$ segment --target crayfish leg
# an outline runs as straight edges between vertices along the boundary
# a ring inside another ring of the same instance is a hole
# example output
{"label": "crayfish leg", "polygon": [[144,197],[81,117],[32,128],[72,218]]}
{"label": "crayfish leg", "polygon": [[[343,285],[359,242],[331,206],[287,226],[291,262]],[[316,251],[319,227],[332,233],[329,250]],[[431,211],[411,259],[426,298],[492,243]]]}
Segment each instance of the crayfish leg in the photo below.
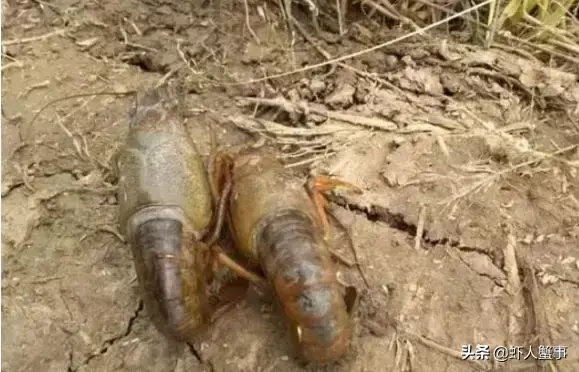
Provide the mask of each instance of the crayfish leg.
{"label": "crayfish leg", "polygon": [[213,222],[213,226],[212,231],[205,243],[211,247],[216,244],[220,237],[221,233],[227,214],[227,205],[233,184],[231,174],[232,173],[233,161],[230,155],[225,153],[219,153],[215,146],[211,153],[209,163],[209,182],[214,202],[215,218]]}
{"label": "crayfish leg", "polygon": [[228,179],[225,184],[215,204],[216,213],[211,234],[210,234],[208,239],[204,240],[206,244],[211,247],[216,244],[220,237],[226,217],[227,211],[227,204],[232,187],[231,179]]}
{"label": "crayfish leg", "polygon": [[306,187],[314,204],[317,216],[323,230],[324,239],[327,241],[329,239],[330,231],[330,225],[326,213],[328,207],[328,203],[325,195],[330,192],[340,188],[346,188],[357,193],[362,193],[362,190],[358,187],[352,184],[333,177],[317,175],[310,178],[307,183]]}
{"label": "crayfish leg", "polygon": [[214,264],[220,264],[228,268],[240,277],[262,288],[266,287],[266,280],[261,276],[254,273],[238,263],[233,259],[220,247],[217,244],[227,213],[227,203],[229,199],[232,187],[232,175],[233,160],[229,154],[224,153],[220,153],[215,150],[211,155],[210,166],[210,182],[216,202],[216,217],[213,232],[207,243],[210,246],[214,256]]}
{"label": "crayfish leg", "polygon": [[209,176],[210,186],[214,199],[217,200],[221,195],[226,183],[231,179],[231,177],[233,162],[231,155],[221,152],[216,149],[212,149],[209,158]]}
{"label": "crayfish leg", "polygon": [[215,263],[220,264],[225,267],[229,269],[238,276],[254,284],[263,289],[267,287],[267,283],[264,277],[255,273],[238,263],[226,253],[219,246],[215,245],[212,248],[215,255]]}
{"label": "crayfish leg", "polygon": [[[330,225],[328,216],[332,218],[339,229],[343,231],[347,240],[347,244],[354,254],[355,262],[346,259],[340,254],[332,249],[329,250],[331,255],[349,267],[355,265],[358,269],[363,280],[366,286],[369,287],[368,282],[359,264],[353,241],[347,228],[342,223],[328,208],[328,202],[326,198],[327,193],[340,188],[345,188],[358,194],[363,192],[358,186],[332,177],[319,175],[311,177],[307,182],[306,187],[312,199],[316,212],[317,217],[322,227],[324,240],[328,242],[330,238]],[[357,294],[353,297],[357,298]]]}

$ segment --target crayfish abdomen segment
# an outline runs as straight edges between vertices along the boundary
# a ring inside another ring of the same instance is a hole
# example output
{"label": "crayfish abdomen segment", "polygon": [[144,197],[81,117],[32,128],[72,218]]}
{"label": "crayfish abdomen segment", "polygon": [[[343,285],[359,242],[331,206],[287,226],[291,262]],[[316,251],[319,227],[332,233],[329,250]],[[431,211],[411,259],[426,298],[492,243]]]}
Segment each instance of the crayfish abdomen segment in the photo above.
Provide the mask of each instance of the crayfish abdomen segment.
{"label": "crayfish abdomen segment", "polygon": [[297,344],[298,351],[308,362],[325,363],[341,358],[347,351],[351,334],[351,320],[337,280],[331,258],[310,217],[297,210],[289,210],[270,218],[266,219],[259,230],[256,243],[259,248],[261,264],[269,280],[273,285],[278,299],[291,326],[292,336]]}
{"label": "crayfish abdomen segment", "polygon": [[207,315],[206,310],[203,306],[205,302],[205,291],[204,282],[199,274],[200,258],[195,256],[194,252],[187,250],[191,243],[192,239],[184,230],[182,222],[177,219],[166,218],[161,217],[142,221],[135,226],[134,235],[134,241],[131,245],[138,279],[144,299],[146,309],[155,326],[163,333],[174,339],[184,341],[190,340],[194,332],[204,321]]}

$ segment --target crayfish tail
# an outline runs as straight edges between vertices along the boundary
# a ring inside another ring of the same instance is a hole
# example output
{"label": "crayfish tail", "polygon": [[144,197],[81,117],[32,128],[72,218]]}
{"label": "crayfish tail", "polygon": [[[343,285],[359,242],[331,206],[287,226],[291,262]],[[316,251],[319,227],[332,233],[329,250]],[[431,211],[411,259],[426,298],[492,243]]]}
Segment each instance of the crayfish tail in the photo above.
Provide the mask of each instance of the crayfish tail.
{"label": "crayfish tail", "polygon": [[166,218],[155,218],[142,222],[136,226],[132,250],[136,265],[137,275],[147,312],[155,325],[160,331],[171,338],[181,341],[187,341],[191,339],[193,331],[203,322],[205,314],[198,297],[204,290],[202,283],[196,279],[195,257],[185,249],[190,242],[185,235],[182,222],[176,219]]}
{"label": "crayfish tail", "polygon": [[347,307],[341,292],[330,256],[311,218],[298,210],[291,210],[265,221],[258,235],[257,243],[259,247],[261,264],[269,280],[273,285],[278,299],[282,306],[291,326],[290,332],[302,357],[309,362],[323,364],[339,359],[347,353],[352,331]]}

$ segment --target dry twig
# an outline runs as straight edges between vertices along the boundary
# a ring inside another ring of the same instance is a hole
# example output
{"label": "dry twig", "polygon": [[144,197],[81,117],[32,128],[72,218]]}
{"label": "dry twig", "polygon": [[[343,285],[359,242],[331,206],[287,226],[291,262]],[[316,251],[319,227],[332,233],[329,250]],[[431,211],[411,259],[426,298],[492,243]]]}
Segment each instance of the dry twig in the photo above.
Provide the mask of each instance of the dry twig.
{"label": "dry twig", "polygon": [[517,336],[521,335],[523,331],[522,324],[520,320],[524,316],[525,310],[525,302],[522,291],[516,256],[517,243],[508,222],[504,222],[503,229],[507,239],[504,250],[504,269],[507,273],[508,285],[508,291],[512,297],[512,301],[509,307],[508,320],[508,328],[506,344],[511,345],[521,344]]}
{"label": "dry twig", "polygon": [[[293,25],[297,28],[300,33],[309,43],[313,45],[316,50],[328,61],[332,60],[332,56],[325,50],[315,42],[311,36],[307,32],[301,24],[293,17],[291,17],[291,21]],[[323,75],[322,78],[326,78],[329,76],[333,75],[336,69],[336,64],[331,64],[328,72]]]}
{"label": "dry twig", "polygon": [[424,228],[426,216],[426,212],[427,208],[423,205],[420,209],[415,238],[415,245],[414,247],[416,251],[420,251],[422,239],[424,232]]}
{"label": "dry twig", "polygon": [[245,23],[250,33],[258,45],[262,45],[260,40],[253,29],[252,29],[249,18],[249,8],[247,0],[242,0],[244,1],[245,17]]}
{"label": "dry twig", "polygon": [[324,116],[331,119],[355,125],[359,125],[365,127],[387,131],[393,131],[397,129],[397,125],[384,119],[365,117],[363,116],[331,111],[318,104],[306,104],[304,101],[297,104],[282,98],[267,99],[265,98],[239,97],[240,101],[249,104],[259,104],[269,106],[277,107],[282,109],[289,113],[302,114],[312,113]]}
{"label": "dry twig", "polygon": [[48,33],[46,34],[33,37],[25,38],[21,39],[9,40],[2,42],[2,47],[21,44],[27,43],[44,40],[51,37],[56,36],[63,35],[67,30],[63,29],[59,29]]}

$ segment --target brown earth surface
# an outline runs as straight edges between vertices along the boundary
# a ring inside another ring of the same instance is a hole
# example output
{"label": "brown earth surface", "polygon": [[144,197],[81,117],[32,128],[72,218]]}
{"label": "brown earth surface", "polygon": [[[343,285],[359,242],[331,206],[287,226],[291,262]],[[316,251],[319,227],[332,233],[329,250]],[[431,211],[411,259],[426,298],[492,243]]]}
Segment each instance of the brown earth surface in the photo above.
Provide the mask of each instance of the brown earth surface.
{"label": "brown earth surface", "polygon": [[[81,96],[52,104],[31,121],[40,108],[58,97],[97,92],[123,92],[151,87],[164,79],[180,79],[187,89],[187,129],[205,157],[210,153],[210,125],[216,130],[221,146],[258,143],[275,147],[286,161],[312,172],[335,175],[362,188],[363,194],[339,193],[332,197],[334,212],[351,234],[360,265],[369,283],[355,312],[356,332],[349,355],[326,371],[378,371],[579,370],[579,118],[579,78],[564,66],[546,65],[529,53],[477,47],[440,37],[418,36],[347,61],[332,71],[327,67],[257,83],[232,85],[323,61],[324,57],[296,31],[294,46],[276,4],[250,2],[247,22],[242,2],[183,2],[171,0],[87,1],[3,1],[2,156],[2,369],[6,371],[279,371],[316,370],[295,362],[282,320],[269,302],[252,291],[236,308],[222,315],[204,336],[189,349],[170,344],[153,328],[141,306],[131,254],[118,232],[116,193],[110,159],[124,140],[131,97],[107,95]],[[521,346],[558,345],[567,347],[568,357],[558,361],[513,360],[507,363],[461,360],[461,346],[469,344]],[[346,21],[350,32],[338,44],[312,39],[333,56],[345,55],[402,35],[353,10]],[[365,287],[357,270],[337,263],[343,281]],[[308,17],[295,10],[305,28],[315,36]],[[341,254],[353,260],[352,250],[342,249]]]}

